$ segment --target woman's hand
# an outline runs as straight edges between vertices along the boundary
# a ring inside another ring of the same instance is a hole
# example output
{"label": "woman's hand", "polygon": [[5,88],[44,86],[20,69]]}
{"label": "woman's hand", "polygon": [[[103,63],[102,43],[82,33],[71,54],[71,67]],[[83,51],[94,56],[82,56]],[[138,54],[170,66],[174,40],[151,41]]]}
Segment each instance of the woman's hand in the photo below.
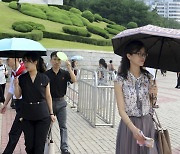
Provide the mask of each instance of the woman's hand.
{"label": "woman's hand", "polygon": [[151,81],[150,83],[149,94],[155,96],[157,96],[158,89],[156,83],[157,82]]}
{"label": "woman's hand", "polygon": [[140,130],[139,129],[135,127],[133,131],[132,132],[135,139],[138,140],[139,143],[144,143],[145,139],[144,138],[140,132]]}
{"label": "woman's hand", "polygon": [[15,77],[13,81],[15,87],[19,85],[19,81],[17,77]]}
{"label": "woman's hand", "polygon": [[57,121],[56,120],[56,117],[54,115],[50,115],[52,123],[53,122]]}

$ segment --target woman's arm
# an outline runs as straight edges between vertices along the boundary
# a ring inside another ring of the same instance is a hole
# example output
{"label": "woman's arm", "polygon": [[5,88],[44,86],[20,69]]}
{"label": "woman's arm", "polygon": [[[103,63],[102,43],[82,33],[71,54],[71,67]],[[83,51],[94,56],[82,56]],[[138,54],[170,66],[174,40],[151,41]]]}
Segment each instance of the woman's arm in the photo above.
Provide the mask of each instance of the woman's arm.
{"label": "woman's arm", "polygon": [[13,83],[14,81],[14,94],[17,99],[19,99],[21,97],[22,93],[21,89],[19,85],[19,82],[18,77],[15,77]]}
{"label": "woman's arm", "polygon": [[131,131],[133,134],[135,139],[139,140],[139,141],[143,140],[143,138],[140,133],[140,130],[134,125],[125,111],[125,107],[123,93],[122,88],[116,81],[114,85],[116,99],[117,103],[118,110],[121,117],[123,121]]}
{"label": "woman's arm", "polygon": [[52,102],[52,98],[50,92],[50,86],[48,82],[48,85],[46,87],[46,93],[45,98],[46,96],[46,101],[48,105],[49,110],[52,122],[53,121],[55,121],[55,119],[53,111]]}

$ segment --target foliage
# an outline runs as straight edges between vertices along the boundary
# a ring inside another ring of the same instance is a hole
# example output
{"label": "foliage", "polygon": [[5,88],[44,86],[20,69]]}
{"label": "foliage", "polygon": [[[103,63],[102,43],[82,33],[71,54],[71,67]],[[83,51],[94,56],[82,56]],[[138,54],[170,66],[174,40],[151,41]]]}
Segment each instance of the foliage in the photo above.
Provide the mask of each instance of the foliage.
{"label": "foliage", "polygon": [[14,37],[21,38],[26,38],[31,39],[37,41],[41,40],[43,37],[43,32],[39,30],[33,30],[32,32],[26,33],[12,33],[0,32],[0,39],[5,38],[10,38]]}
{"label": "foliage", "polygon": [[133,22],[129,22],[126,27],[128,28],[126,29],[137,28],[138,27],[137,23]]}
{"label": "foliage", "polygon": [[65,33],[76,35],[87,37],[90,37],[91,36],[91,32],[90,34],[86,29],[80,28],[73,26],[66,26],[62,27],[62,28]]}
{"label": "foliage", "polygon": [[104,19],[98,14],[94,14],[94,21],[102,21]]}
{"label": "foliage", "polygon": [[83,21],[76,15],[72,13],[72,14],[69,15],[69,16],[71,20],[73,25],[81,27],[85,26],[84,25]]}
{"label": "foliage", "polygon": [[18,9],[17,4],[17,2],[13,1],[9,3],[9,7],[13,9],[17,9],[16,10]]}
{"label": "foliage", "polygon": [[106,26],[109,28],[111,28],[119,31],[120,32],[126,29],[127,28],[121,25],[110,25],[110,24]]}
{"label": "foliage", "polygon": [[101,20],[109,24],[116,24],[116,23],[108,19],[104,18]]}
{"label": "foliage", "polygon": [[115,29],[109,28],[105,27],[107,28],[103,28],[111,34],[116,35],[120,32],[119,31]]}
{"label": "foliage", "polygon": [[81,15],[82,13],[79,9],[75,8],[71,8],[69,11],[74,13],[79,14]]}
{"label": "foliage", "polygon": [[45,30],[45,29],[44,25],[35,23],[34,22],[26,21],[17,21],[19,22],[15,22],[12,24],[12,28],[17,31],[22,32],[31,32],[33,30]]}
{"label": "foliage", "polygon": [[82,17],[86,18],[87,19],[91,22],[95,21],[94,20],[94,15],[91,13],[92,12],[87,10],[82,13]]}
{"label": "foliage", "polygon": [[101,28],[96,26],[94,26],[90,24],[87,26],[87,30],[92,33],[99,35],[107,39],[109,38],[108,32]]}
{"label": "foliage", "polygon": [[35,17],[43,19],[47,19],[47,17],[45,13],[40,9],[36,7],[32,6],[34,5],[26,4],[21,4],[21,6],[20,11],[24,14]]}
{"label": "foliage", "polygon": [[80,36],[67,35],[59,33],[55,33],[51,32],[43,31],[43,34],[44,38],[49,38],[54,39],[65,40],[69,41],[78,42],[84,43],[97,45],[102,46],[111,46],[112,44],[110,40],[106,40],[102,39],[103,40],[98,39],[88,38]]}

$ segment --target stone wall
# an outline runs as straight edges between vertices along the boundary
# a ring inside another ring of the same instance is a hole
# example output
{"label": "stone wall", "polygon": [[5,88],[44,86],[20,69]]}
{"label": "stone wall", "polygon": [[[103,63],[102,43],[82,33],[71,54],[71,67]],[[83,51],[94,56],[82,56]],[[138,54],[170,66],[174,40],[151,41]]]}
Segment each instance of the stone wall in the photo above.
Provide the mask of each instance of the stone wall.
{"label": "stone wall", "polygon": [[[114,64],[116,70],[117,70],[120,64],[121,58],[120,56],[113,54],[115,53],[109,52],[98,51],[86,50],[77,50],[73,49],[69,50],[70,49],[66,50],[68,49],[64,49],[60,50],[57,51],[62,51],[65,53],[66,53],[69,58],[69,60],[72,56],[77,55],[79,55],[85,58],[83,60],[78,62],[79,68],[80,68],[96,69],[97,68],[99,64],[99,60],[100,58],[104,58],[105,59],[107,64],[109,64],[109,60],[113,60],[113,64]],[[47,57],[45,57],[45,61],[49,63],[50,57],[49,59],[51,52],[55,51],[56,50],[49,49],[47,53]],[[50,63],[49,66],[50,68]]]}

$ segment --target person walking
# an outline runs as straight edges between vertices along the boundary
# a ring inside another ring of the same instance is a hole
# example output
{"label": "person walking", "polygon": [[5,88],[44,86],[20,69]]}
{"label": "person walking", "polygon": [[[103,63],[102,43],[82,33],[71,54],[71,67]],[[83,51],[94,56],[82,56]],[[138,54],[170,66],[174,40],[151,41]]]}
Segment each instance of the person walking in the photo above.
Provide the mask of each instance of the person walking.
{"label": "person walking", "polygon": [[107,64],[105,60],[102,58],[99,60],[99,66],[97,70],[98,80],[98,85],[106,85],[108,80],[107,68]]}
{"label": "person walking", "polygon": [[14,80],[15,93],[15,97],[20,98],[22,94],[22,104],[21,117],[22,128],[24,133],[26,150],[27,154],[44,154],[44,150],[46,138],[47,136],[51,121],[53,122],[55,121],[55,117],[53,113],[52,103],[52,99],[50,94],[50,90],[49,81],[48,77],[44,74],[45,70],[45,64],[42,58],[40,57],[35,53],[30,53],[24,54],[23,59],[24,65],[27,71],[26,73],[21,75],[18,80],[16,77]]}
{"label": "person walking", "polygon": [[20,65],[19,60],[18,58],[8,58],[7,61],[8,66],[12,69],[12,76],[11,76],[9,88],[8,93],[6,97],[5,101],[1,109],[0,108],[0,113],[4,114],[6,112],[7,106],[11,99],[13,98],[15,105],[16,115],[12,125],[11,129],[9,133],[9,140],[7,145],[3,153],[4,154],[12,154],[18,142],[22,132],[22,128],[20,120],[21,104],[21,97],[19,97],[19,99],[15,97],[14,92],[14,86],[13,81],[16,76],[16,78],[18,77],[22,74],[26,72],[25,67],[22,65]]}
{"label": "person walking", "polygon": [[6,83],[6,79],[8,75],[8,71],[5,64],[3,64],[3,61],[1,57],[0,60],[0,103],[4,103],[5,99],[4,95]]}
{"label": "person walking", "polygon": [[180,72],[177,72],[177,84],[175,88],[180,89]]}
{"label": "person walking", "polygon": [[51,69],[46,72],[46,75],[49,77],[50,81],[50,89],[52,97],[53,103],[53,109],[54,113],[57,117],[58,122],[59,124],[61,140],[61,144],[60,147],[62,154],[70,154],[69,149],[68,151],[67,134],[67,129],[66,125],[67,119],[67,113],[66,109],[67,103],[64,98],[65,94],[66,96],[67,84],[68,82],[72,83],[76,82],[76,77],[72,69],[70,62],[68,61],[65,62],[67,67],[68,71],[64,70],[60,68],[61,64],[61,58],[60,60],[57,56],[57,52],[55,51],[56,52],[52,52],[50,56],[52,67]]}
{"label": "person walking", "polygon": [[155,134],[155,130],[152,118],[150,114],[152,112],[152,108],[150,102],[150,96],[152,93],[155,97],[157,94],[157,90],[156,83],[154,86],[152,79],[152,75],[147,71],[143,69],[143,66],[147,56],[147,54],[143,43],[139,41],[133,41],[129,43],[125,48],[117,78],[114,84],[115,92],[117,103],[118,108],[121,119],[117,135],[116,148],[116,154],[158,154],[156,144],[153,144],[152,148],[145,146],[145,139],[142,135],[142,133],[147,137],[154,139]]}

